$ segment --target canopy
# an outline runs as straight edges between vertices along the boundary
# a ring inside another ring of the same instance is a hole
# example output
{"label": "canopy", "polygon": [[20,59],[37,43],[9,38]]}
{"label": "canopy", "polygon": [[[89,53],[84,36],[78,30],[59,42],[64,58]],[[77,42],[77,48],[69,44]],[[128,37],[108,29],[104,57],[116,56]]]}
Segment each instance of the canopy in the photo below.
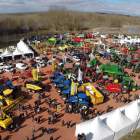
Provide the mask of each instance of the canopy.
{"label": "canopy", "polygon": [[31,49],[27,48],[23,51],[23,54],[33,54],[33,58],[34,57],[34,53]]}
{"label": "canopy", "polygon": [[10,52],[9,52],[7,48],[6,49],[5,51],[2,55],[2,57],[7,57],[12,56],[14,55]]}
{"label": "canopy", "polygon": [[134,122],[135,122],[133,126],[131,131],[135,130],[137,126],[135,126],[139,123],[138,122],[140,119],[139,112],[140,114],[140,108],[138,104],[138,103],[137,99],[136,101],[130,103],[120,108],[121,112],[127,117]]}
{"label": "canopy", "polygon": [[115,132],[114,139],[114,140],[118,140],[119,139],[130,132],[132,127],[134,123],[135,122],[133,122],[126,117],[126,116],[121,113],[120,108],[119,108],[115,110],[106,114],[100,116],[100,119]]}
{"label": "canopy", "polygon": [[28,49],[28,47],[21,39],[19,43],[17,43],[17,47],[19,51],[23,52],[27,47]]}
{"label": "canopy", "polygon": [[86,134],[86,140],[113,140],[114,132],[106,125],[101,121],[99,117],[97,117],[95,118],[80,124],[76,125],[76,129],[75,134],[77,136],[82,133]]}
{"label": "canopy", "polygon": [[19,50],[17,47],[16,49],[13,53],[14,56],[18,55],[22,55],[24,54],[20,51]]}

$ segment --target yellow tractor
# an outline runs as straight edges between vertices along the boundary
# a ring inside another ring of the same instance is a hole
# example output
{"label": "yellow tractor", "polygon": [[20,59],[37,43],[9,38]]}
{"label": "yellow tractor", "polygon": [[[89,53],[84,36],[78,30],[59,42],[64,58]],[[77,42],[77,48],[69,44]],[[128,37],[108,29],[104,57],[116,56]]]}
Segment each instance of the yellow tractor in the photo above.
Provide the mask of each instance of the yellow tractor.
{"label": "yellow tractor", "polygon": [[32,93],[39,92],[47,91],[47,90],[44,85],[45,84],[43,84],[39,81],[27,81],[23,84],[25,85],[23,86],[27,88],[29,92],[34,92]]}
{"label": "yellow tractor", "polygon": [[4,113],[4,109],[3,111],[1,104],[0,106],[0,130],[3,129],[8,129],[6,128],[11,127],[12,124],[13,126],[13,119],[9,116]]}

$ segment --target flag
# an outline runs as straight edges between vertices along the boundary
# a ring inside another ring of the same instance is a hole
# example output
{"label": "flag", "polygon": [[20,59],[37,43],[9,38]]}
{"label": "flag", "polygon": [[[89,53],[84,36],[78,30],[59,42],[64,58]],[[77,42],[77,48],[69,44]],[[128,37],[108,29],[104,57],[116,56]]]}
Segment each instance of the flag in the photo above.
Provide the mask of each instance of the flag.
{"label": "flag", "polygon": [[75,95],[77,93],[78,83],[76,83],[72,82],[71,87],[71,95]]}
{"label": "flag", "polygon": [[83,80],[82,75],[82,73],[80,69],[79,68],[78,75],[78,81],[82,81]]}
{"label": "flag", "polygon": [[65,65],[66,61],[66,58],[63,54],[63,62]]}
{"label": "flag", "polygon": [[97,69],[101,70],[100,69],[97,64]]}
{"label": "flag", "polygon": [[90,57],[90,62],[94,57],[94,56],[91,52]]}
{"label": "flag", "polygon": [[39,70],[39,66],[37,64],[37,72],[41,72]]}

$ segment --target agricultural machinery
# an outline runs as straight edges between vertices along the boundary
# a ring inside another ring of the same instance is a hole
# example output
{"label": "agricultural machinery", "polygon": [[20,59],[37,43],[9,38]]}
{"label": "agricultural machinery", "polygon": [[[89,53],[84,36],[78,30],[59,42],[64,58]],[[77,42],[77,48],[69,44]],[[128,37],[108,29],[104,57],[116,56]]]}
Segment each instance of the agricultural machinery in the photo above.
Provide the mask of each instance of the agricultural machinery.
{"label": "agricultural machinery", "polygon": [[92,73],[91,77],[90,78],[90,82],[94,82],[97,81],[98,77],[101,75],[101,71],[99,70],[95,71],[97,72]]}
{"label": "agricultural machinery", "polygon": [[73,66],[73,71],[76,72],[77,72],[80,67],[80,63],[74,63]]}
{"label": "agricultural machinery", "polygon": [[139,73],[140,71],[140,64],[139,63],[135,63],[134,68],[133,66],[132,72]]}
{"label": "agricultural machinery", "polygon": [[118,64],[119,65],[124,66],[126,63],[127,62],[125,58],[120,58],[120,60]]}
{"label": "agricultural machinery", "polygon": [[131,60],[127,60],[127,62],[125,64],[125,68],[127,68],[131,69],[132,67],[132,65]]}
{"label": "agricultural machinery", "polygon": [[123,72],[124,71],[124,67],[116,65],[111,65],[108,61],[106,64],[102,64],[102,66],[100,68],[101,72],[105,73],[103,74],[105,75],[112,76],[118,72]]}
{"label": "agricultural machinery", "polygon": [[96,68],[95,69],[92,65],[88,64],[86,67],[84,74],[86,76],[91,76],[92,73],[95,72]]}
{"label": "agricultural machinery", "polygon": [[61,90],[68,89],[69,89],[71,84],[70,80],[63,80],[65,81],[61,81],[63,82],[57,85],[57,92],[60,93],[63,91]]}
{"label": "agricultural machinery", "polygon": [[94,67],[96,67],[98,65],[99,66],[101,64],[99,60],[97,58],[93,58],[95,59],[91,60],[89,64],[93,66]]}
{"label": "agricultural machinery", "polygon": [[53,80],[53,85],[56,89],[57,85],[57,84],[62,83],[65,79],[66,81],[66,77],[63,75],[60,76],[56,79]]}
{"label": "agricultural machinery", "polygon": [[49,77],[51,82],[53,82],[53,80],[59,78],[59,76],[61,76],[60,72],[56,71],[58,72],[56,72]]}
{"label": "agricultural machinery", "polygon": [[[106,75],[101,74],[99,77],[99,78],[96,82],[100,87],[108,84],[111,83],[108,76]],[[100,79],[100,77],[101,77],[101,78]]]}
{"label": "agricultural machinery", "polygon": [[8,81],[4,84],[11,89],[16,90],[18,89],[14,86],[13,86],[11,81]]}
{"label": "agricultural machinery", "polygon": [[122,81],[125,77],[126,75],[128,78],[129,74],[126,72],[117,72],[117,73],[113,75],[113,79],[114,83],[117,83],[122,82]]}
{"label": "agricultural machinery", "polygon": [[113,57],[110,57],[110,61],[116,63],[118,63],[120,60],[119,56],[114,52],[110,52],[113,54]]}

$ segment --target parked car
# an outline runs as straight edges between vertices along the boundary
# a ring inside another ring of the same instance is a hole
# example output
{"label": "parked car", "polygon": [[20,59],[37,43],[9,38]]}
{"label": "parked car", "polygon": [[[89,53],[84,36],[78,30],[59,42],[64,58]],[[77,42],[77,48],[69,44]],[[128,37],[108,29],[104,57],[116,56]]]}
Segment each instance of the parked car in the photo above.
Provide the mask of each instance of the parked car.
{"label": "parked car", "polygon": [[40,58],[38,57],[35,58],[37,63],[40,62]]}
{"label": "parked car", "polygon": [[9,46],[9,48],[11,51],[15,51],[16,49],[17,48],[13,46]]}
{"label": "parked car", "polygon": [[35,63],[31,63],[31,67],[32,69],[36,69],[37,67]]}
{"label": "parked car", "polygon": [[45,56],[42,57],[42,62],[44,62],[48,61],[48,58]]}
{"label": "parked car", "polygon": [[56,56],[53,56],[52,59],[52,61],[55,61],[56,60]]}
{"label": "parked car", "polygon": [[73,62],[70,58],[66,58],[66,60],[68,63],[72,63]]}
{"label": "parked car", "polygon": [[73,58],[74,60],[79,62],[80,60],[80,58],[76,56],[73,56]]}
{"label": "parked car", "polygon": [[0,69],[3,69],[5,67],[4,64],[5,63],[0,63]]}
{"label": "parked car", "polygon": [[7,63],[9,67],[10,66],[12,68],[15,66],[11,63],[13,62],[9,62]]}
{"label": "parked car", "polygon": [[16,68],[21,69],[27,69],[28,68],[27,65],[21,63],[17,63],[16,66]]}
{"label": "parked car", "polygon": [[47,64],[52,65],[52,60],[49,60],[47,63]]}
{"label": "parked car", "polygon": [[7,72],[12,72],[13,70],[14,69],[9,66],[6,66],[2,69]]}
{"label": "parked car", "polygon": [[40,67],[45,67],[45,64],[41,61],[39,62],[38,63]]}

